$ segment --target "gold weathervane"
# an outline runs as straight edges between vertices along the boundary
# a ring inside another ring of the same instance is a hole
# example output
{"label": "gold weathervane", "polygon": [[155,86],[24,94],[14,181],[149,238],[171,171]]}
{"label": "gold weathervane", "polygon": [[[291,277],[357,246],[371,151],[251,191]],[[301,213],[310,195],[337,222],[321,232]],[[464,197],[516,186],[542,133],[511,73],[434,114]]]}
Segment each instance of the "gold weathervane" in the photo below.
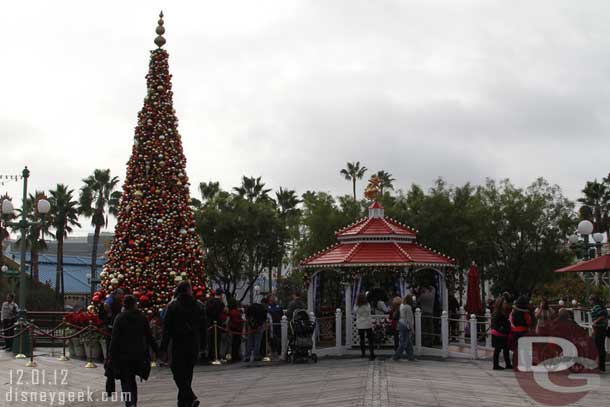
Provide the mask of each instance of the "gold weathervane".
{"label": "gold weathervane", "polygon": [[380,194],[382,179],[376,175],[374,175],[369,179],[369,183],[365,189],[364,196],[368,199],[374,201],[378,199]]}

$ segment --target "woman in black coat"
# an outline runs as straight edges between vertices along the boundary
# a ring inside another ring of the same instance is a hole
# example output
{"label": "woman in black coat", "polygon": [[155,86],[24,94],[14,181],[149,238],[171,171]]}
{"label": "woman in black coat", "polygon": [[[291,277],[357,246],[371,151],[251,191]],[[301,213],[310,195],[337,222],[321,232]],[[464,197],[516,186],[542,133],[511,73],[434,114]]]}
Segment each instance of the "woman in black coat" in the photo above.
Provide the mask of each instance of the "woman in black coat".
{"label": "woman in black coat", "polygon": [[125,398],[125,406],[130,407],[137,405],[137,388],[135,376],[139,376],[142,380],[147,380],[150,373],[150,356],[149,349],[152,348],[154,352],[158,353],[157,345],[153,338],[148,321],[142,312],[137,309],[135,297],[128,295],[123,299],[124,310],[116,318],[113,325],[110,347],[110,363],[116,377],[120,378],[122,391]]}
{"label": "woman in black coat", "polygon": [[[493,358],[493,370],[513,369],[509,355],[508,337],[511,330],[511,327],[508,315],[510,308],[510,303],[508,303],[504,296],[500,296],[495,303],[494,309],[491,320],[491,325],[492,345],[494,349]],[[505,364],[504,368],[499,365],[499,357],[501,352],[503,353]]]}

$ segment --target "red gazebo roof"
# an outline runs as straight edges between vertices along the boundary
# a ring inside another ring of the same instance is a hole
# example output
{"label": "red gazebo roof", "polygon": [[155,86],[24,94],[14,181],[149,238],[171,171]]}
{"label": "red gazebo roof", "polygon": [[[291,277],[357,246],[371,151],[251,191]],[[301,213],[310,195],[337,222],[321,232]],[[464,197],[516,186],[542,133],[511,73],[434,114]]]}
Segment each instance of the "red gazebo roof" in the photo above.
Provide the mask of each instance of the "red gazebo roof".
{"label": "red gazebo roof", "polygon": [[555,272],[599,272],[606,271],[610,270],[610,254],[606,254],[587,261],[583,261],[572,265],[555,270]]}
{"label": "red gazebo roof", "polygon": [[437,252],[416,242],[417,231],[393,219],[384,216],[384,207],[378,202],[374,202],[369,208],[369,216],[360,220],[349,226],[340,230],[336,234],[339,242],[335,245],[306,259],[301,263],[301,267],[371,266],[454,266],[454,259]]}
{"label": "red gazebo roof", "polygon": [[378,218],[367,217],[362,219],[351,225],[338,231],[336,235],[338,238],[354,236],[381,235],[396,235],[416,237],[416,231],[388,217]]}

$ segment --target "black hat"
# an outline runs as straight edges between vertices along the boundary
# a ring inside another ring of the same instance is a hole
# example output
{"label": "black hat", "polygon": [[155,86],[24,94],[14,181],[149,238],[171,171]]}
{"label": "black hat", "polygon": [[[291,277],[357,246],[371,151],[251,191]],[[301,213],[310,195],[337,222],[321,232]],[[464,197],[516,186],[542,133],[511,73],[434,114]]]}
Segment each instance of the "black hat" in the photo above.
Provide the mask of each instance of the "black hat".
{"label": "black hat", "polygon": [[527,309],[529,305],[529,300],[526,296],[522,295],[518,297],[518,298],[516,301],[515,306],[519,308],[523,308]]}

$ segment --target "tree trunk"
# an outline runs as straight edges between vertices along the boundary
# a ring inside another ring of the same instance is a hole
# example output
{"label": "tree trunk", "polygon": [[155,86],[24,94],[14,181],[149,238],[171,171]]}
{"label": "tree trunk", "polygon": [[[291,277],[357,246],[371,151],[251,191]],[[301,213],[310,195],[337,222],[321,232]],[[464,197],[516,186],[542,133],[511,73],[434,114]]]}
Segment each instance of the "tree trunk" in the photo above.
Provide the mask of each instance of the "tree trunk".
{"label": "tree trunk", "polygon": [[92,299],[95,289],[95,284],[93,281],[97,279],[97,273],[96,275],[97,265],[97,256],[99,239],[100,237],[101,225],[96,225],[93,238],[93,244],[91,258],[91,273],[90,294]]}
{"label": "tree trunk", "polygon": [[353,183],[353,193],[354,201],[358,200],[357,199],[356,194],[356,179],[355,177],[352,179]]}

